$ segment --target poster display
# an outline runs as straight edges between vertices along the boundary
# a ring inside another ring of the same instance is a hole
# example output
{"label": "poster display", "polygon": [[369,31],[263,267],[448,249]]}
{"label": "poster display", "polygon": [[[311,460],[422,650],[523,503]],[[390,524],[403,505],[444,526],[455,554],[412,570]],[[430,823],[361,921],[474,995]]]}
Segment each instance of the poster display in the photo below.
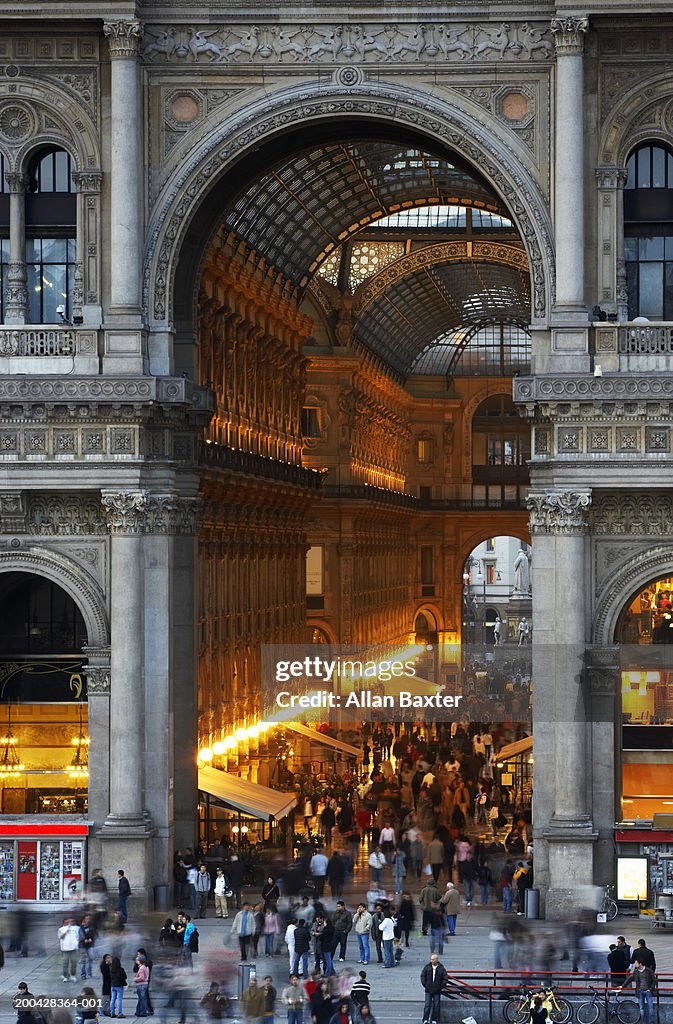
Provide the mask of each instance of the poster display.
{"label": "poster display", "polygon": [[40,866],[39,899],[45,901],[58,901],[60,897],[61,886],[60,855],[60,842],[41,842],[40,847]]}
{"label": "poster display", "polygon": [[18,868],[16,892],[18,900],[35,900],[37,896],[37,843],[33,841],[18,841]]}
{"label": "poster display", "polygon": [[77,900],[81,898],[83,890],[83,844],[79,842],[68,842],[62,843],[63,900]]}
{"label": "poster display", "polygon": [[13,900],[14,896],[14,843],[0,843],[0,900]]}

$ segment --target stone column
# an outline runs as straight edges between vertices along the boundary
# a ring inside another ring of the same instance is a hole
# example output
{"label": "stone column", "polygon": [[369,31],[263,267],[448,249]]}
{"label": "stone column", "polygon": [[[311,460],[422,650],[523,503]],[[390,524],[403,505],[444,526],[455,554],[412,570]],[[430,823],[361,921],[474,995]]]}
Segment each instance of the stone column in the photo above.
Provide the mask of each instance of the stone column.
{"label": "stone column", "polygon": [[[586,491],[531,493],[528,498],[533,540],[533,643],[535,788],[534,825],[536,848],[536,878],[547,891],[547,916],[554,917],[578,903],[580,888],[593,884],[593,852],[591,842],[595,837],[591,816],[591,794],[587,792],[587,747],[590,740],[585,695],[586,588],[585,544],[591,495]],[[538,871],[538,839],[544,843]]]}
{"label": "stone column", "polygon": [[140,213],[140,195],[142,139],[137,59],[141,36],[141,30],[139,21],[104,22],[103,31],[108,38],[111,61],[111,115],[110,138],[111,148],[110,215],[111,282],[110,303],[112,308],[127,312],[137,312],[140,305],[141,222]]}
{"label": "stone column", "polygon": [[25,195],[27,179],[23,173],[9,173],[5,176],[10,192],[10,235],[7,302],[5,322],[8,326],[25,324],[28,319],[28,297],[25,255]]}
{"label": "stone column", "polygon": [[142,538],[148,507],[148,497],[145,491],[102,491],[102,501],[110,533],[110,559],[111,593],[110,603],[111,633],[110,770],[110,810],[102,832],[122,836],[149,832],[148,821],[144,813],[144,698],[144,672],[143,545]]}
{"label": "stone column", "polygon": [[110,744],[109,739],[110,717],[110,647],[86,647],[82,650],[88,660],[83,669],[87,682],[87,701],[89,749],[88,810],[89,820],[94,823],[94,833],[88,851],[90,871],[102,865],[100,842],[95,833],[104,823],[109,812]]}
{"label": "stone column", "polygon": [[588,320],[585,299],[584,169],[583,64],[584,36],[588,29],[588,18],[572,16],[554,18],[550,24],[556,43],[555,135],[555,175],[554,216],[556,271],[556,292],[551,321],[551,361],[548,369],[552,372],[585,372],[590,369]]}
{"label": "stone column", "polygon": [[621,816],[616,809],[616,779],[620,770],[615,733],[620,714],[621,694],[620,647],[611,645],[603,647],[591,647],[587,649],[587,669],[591,708],[591,754],[590,777],[592,781],[593,821],[598,837],[596,844],[594,862],[596,882],[601,885],[614,882],[614,823]]}
{"label": "stone column", "polygon": [[146,338],[142,331],[141,300],[141,271],[143,234],[140,185],[144,174],[138,62],[141,29],[138,21],[104,22],[104,33],[108,37],[111,62],[111,102],[110,135],[111,150],[110,197],[110,288],[105,319],[106,324],[103,372],[113,374],[143,374],[147,371]]}
{"label": "stone column", "polygon": [[597,300],[601,307],[610,313],[618,313],[620,306],[620,295],[622,284],[619,279],[620,265],[624,273],[623,289],[625,286],[624,247],[623,230],[623,190],[626,180],[626,170],[616,167],[603,166],[596,169],[596,179],[598,192],[597,217],[597,248],[598,254],[597,277]]}
{"label": "stone column", "polygon": [[588,18],[574,17],[553,18],[551,28],[555,41],[557,58],[556,67],[555,203],[556,267],[556,310],[574,313],[584,312],[584,162],[583,63],[584,36],[588,29]]}
{"label": "stone column", "polygon": [[72,173],[72,177],[77,190],[77,257],[75,297],[73,315],[82,315],[84,324],[99,325],[101,320],[100,270],[101,266],[100,221],[100,205],[102,181],[102,174],[98,169]]}

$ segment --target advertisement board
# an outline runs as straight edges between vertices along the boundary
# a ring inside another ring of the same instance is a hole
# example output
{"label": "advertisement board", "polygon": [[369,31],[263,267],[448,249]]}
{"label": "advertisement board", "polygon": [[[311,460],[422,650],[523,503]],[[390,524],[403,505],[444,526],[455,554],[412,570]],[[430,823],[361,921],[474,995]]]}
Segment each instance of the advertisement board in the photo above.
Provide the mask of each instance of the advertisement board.
{"label": "advertisement board", "polygon": [[631,857],[617,856],[617,901],[634,901],[639,900],[646,901],[648,896],[649,858],[644,856],[640,857]]}

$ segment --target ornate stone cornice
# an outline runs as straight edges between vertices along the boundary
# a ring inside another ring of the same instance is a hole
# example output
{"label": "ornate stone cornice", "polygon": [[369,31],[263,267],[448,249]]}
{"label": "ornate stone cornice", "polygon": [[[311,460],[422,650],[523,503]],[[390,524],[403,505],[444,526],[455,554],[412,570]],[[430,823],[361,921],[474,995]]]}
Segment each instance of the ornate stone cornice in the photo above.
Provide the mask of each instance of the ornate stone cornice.
{"label": "ornate stone cornice", "polygon": [[136,20],[104,22],[103,27],[104,35],[108,38],[110,55],[112,59],[127,59],[136,57],[139,52],[142,33],[140,22]]}
{"label": "ornate stone cornice", "polygon": [[585,533],[589,524],[588,511],[591,505],[591,492],[564,491],[529,494],[526,500],[526,505],[530,515],[531,535],[553,534],[562,534],[579,535]]}
{"label": "ornate stone cornice", "polygon": [[72,179],[76,186],[78,192],[93,194],[101,193],[102,179],[102,172],[99,170],[89,170],[85,171],[72,173]]}
{"label": "ornate stone cornice", "polygon": [[136,535],[143,532],[147,521],[149,499],[146,491],[101,491],[101,501],[105,512],[108,529],[112,534],[121,535]]}
{"label": "ornate stone cornice", "polygon": [[550,400],[585,402],[599,400],[606,401],[623,400],[636,401],[640,399],[649,401],[673,398],[673,374],[662,373],[650,374],[613,374],[596,377],[588,374],[566,375],[556,375],[514,378],[513,387],[514,401],[520,404]]}
{"label": "ornate stone cornice", "polygon": [[596,174],[597,185],[599,189],[620,189],[624,188],[627,178],[627,173],[624,168],[613,166],[601,166],[596,168],[595,174]]}
{"label": "ornate stone cornice", "polygon": [[584,37],[589,27],[588,16],[570,16],[568,17],[554,17],[551,22],[551,31],[553,35],[557,54],[562,56],[571,55],[581,55],[584,50]]}

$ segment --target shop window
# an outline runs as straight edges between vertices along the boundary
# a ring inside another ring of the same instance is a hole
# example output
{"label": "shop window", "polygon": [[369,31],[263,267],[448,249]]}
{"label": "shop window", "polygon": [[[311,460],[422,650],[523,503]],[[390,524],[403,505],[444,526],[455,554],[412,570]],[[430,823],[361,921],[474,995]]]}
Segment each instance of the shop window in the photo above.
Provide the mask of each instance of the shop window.
{"label": "shop window", "polygon": [[496,568],[495,563],[487,563],[485,567],[486,569],[486,584],[491,585],[496,583]]}
{"label": "shop window", "polygon": [[673,154],[661,144],[646,144],[633,151],[627,162],[627,180],[624,196],[624,251],[626,264],[629,320],[641,316],[653,320],[673,320]]}
{"label": "shop window", "polygon": [[490,553],[495,552],[495,538],[488,538],[486,541],[486,552]]}
{"label": "shop window", "polygon": [[60,307],[65,318],[69,320],[72,306],[76,252],[75,240],[63,238],[29,238],[26,242],[26,264],[29,301],[29,316],[32,323],[58,323],[63,320],[58,311]]}
{"label": "shop window", "polygon": [[416,442],[417,448],[417,461],[422,464],[430,464],[433,460],[433,443],[432,438],[424,437],[419,437]]}

